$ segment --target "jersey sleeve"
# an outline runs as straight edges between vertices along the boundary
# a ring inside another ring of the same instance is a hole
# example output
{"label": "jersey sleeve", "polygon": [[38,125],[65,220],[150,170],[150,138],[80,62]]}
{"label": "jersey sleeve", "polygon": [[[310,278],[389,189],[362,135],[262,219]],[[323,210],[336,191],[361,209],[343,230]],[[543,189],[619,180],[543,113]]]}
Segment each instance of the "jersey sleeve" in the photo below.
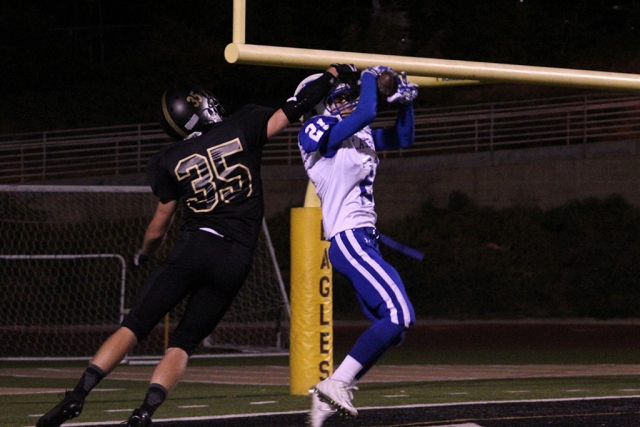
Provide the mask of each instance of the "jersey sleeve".
{"label": "jersey sleeve", "polygon": [[145,170],[147,178],[153,193],[159,198],[162,203],[166,203],[173,200],[177,200],[180,198],[179,189],[176,188],[173,180],[167,168],[162,166],[161,161],[162,157],[159,155],[155,155],[148,163]]}
{"label": "jersey sleeve", "polygon": [[405,148],[409,146],[413,143],[415,135],[414,113],[412,104],[404,105],[399,105],[396,121],[392,128],[380,128],[374,129],[372,133],[374,138],[375,145],[377,150]]}
{"label": "jersey sleeve", "polygon": [[377,106],[377,85],[375,77],[369,73],[363,73],[361,80],[361,89],[359,102],[353,113],[352,113],[337,124],[331,131],[327,143],[327,152],[333,152],[339,148],[343,141],[347,139],[368,125],[372,123],[376,116]]}
{"label": "jersey sleeve", "polygon": [[302,149],[307,153],[312,153],[320,150],[320,152],[325,154],[328,142],[329,130],[339,121],[336,117],[328,116],[315,116],[304,123],[299,133],[299,142]]}
{"label": "jersey sleeve", "polygon": [[268,123],[271,117],[277,110],[273,108],[252,104],[247,104],[232,115],[227,121],[233,121],[243,132],[248,145],[254,150],[261,150],[264,145],[268,142],[267,133]]}

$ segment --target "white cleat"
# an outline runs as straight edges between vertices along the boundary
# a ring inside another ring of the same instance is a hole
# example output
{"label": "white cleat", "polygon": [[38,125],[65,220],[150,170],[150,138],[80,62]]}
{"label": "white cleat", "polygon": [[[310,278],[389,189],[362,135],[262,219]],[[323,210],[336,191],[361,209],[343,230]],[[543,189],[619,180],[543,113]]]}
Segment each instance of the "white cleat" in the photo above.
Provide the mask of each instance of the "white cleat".
{"label": "white cleat", "polygon": [[338,411],[335,408],[327,403],[323,402],[315,391],[311,390],[310,392],[311,396],[311,410],[308,416],[307,423],[307,427],[321,427],[326,419],[333,414],[334,414]]}
{"label": "white cleat", "polygon": [[322,381],[312,388],[310,392],[317,394],[319,400],[332,406],[343,416],[348,417],[354,417],[359,414],[351,402],[353,395],[351,391],[357,387],[351,387],[345,383],[328,378]]}

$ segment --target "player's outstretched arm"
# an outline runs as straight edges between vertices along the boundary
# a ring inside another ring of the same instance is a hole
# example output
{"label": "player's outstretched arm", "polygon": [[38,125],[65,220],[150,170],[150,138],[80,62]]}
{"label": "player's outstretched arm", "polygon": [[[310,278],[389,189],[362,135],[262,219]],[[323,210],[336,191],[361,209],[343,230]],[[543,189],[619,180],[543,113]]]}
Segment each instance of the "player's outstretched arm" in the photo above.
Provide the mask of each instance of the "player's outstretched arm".
{"label": "player's outstretched arm", "polygon": [[396,121],[393,127],[388,129],[375,129],[373,134],[377,150],[404,148],[409,146],[413,143],[415,135],[415,127],[413,103],[418,94],[417,85],[407,82],[406,75],[403,71],[397,78],[398,86],[395,93],[387,98],[387,103],[398,103],[398,109]]}
{"label": "player's outstretched arm", "polygon": [[352,113],[336,125],[331,129],[326,150],[328,153],[336,150],[344,140],[350,137],[374,121],[377,111],[377,67],[369,67],[362,72],[361,77],[361,84],[360,97],[358,105]]}
{"label": "player's outstretched arm", "polygon": [[270,137],[280,132],[290,124],[296,121],[302,116],[316,106],[330,91],[337,77],[356,72],[355,66],[348,64],[332,64],[319,78],[311,82],[302,89],[294,98],[290,100],[281,108],[275,112],[268,122],[267,137]]}
{"label": "player's outstretched arm", "polygon": [[373,129],[373,134],[375,146],[377,150],[405,148],[410,146],[413,142],[415,137],[415,128],[413,104],[400,104],[398,107],[398,112],[395,124],[390,128],[379,128]]}
{"label": "player's outstretched arm", "polygon": [[159,202],[155,212],[146,230],[141,248],[134,257],[133,262],[133,267],[138,267],[146,261],[150,255],[154,254],[161,245],[167,233],[172,222],[173,217],[177,209],[177,201],[173,200],[166,203]]}

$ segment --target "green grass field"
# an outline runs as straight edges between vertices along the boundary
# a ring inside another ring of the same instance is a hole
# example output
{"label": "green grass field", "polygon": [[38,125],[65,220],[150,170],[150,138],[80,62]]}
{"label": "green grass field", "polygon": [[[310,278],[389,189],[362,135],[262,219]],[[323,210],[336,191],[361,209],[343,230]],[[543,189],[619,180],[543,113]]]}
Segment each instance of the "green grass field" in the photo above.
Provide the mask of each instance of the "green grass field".
{"label": "green grass field", "polygon": [[[551,378],[497,379],[453,381],[430,381],[387,383],[362,383],[353,402],[359,407],[428,404],[477,401],[492,401],[640,395],[640,384],[636,375],[617,375]],[[287,386],[244,386],[183,382],[171,394],[153,418],[203,417],[228,414],[291,411],[303,411],[308,409],[308,396],[291,396]],[[577,350],[557,351],[523,350],[423,351],[399,348],[389,352],[379,363],[389,365],[461,365],[590,364],[594,366],[601,364],[640,364],[640,352],[632,350]],[[106,378],[89,397],[82,415],[73,421],[79,423],[110,421],[117,422],[125,420],[133,408],[138,406],[145,393],[148,380],[113,380]],[[61,392],[37,394],[0,394],[0,426],[34,426],[38,416],[59,401]],[[76,379],[36,378],[0,375],[0,389],[11,388],[23,389],[40,388],[66,389],[74,386]],[[265,358],[215,359],[193,359],[191,365],[195,367],[222,366],[288,365],[288,357],[269,357]],[[42,368],[83,367],[87,362],[3,362],[0,368]],[[130,365],[122,365],[117,371],[131,369]],[[335,354],[335,360],[341,360],[343,354]]]}

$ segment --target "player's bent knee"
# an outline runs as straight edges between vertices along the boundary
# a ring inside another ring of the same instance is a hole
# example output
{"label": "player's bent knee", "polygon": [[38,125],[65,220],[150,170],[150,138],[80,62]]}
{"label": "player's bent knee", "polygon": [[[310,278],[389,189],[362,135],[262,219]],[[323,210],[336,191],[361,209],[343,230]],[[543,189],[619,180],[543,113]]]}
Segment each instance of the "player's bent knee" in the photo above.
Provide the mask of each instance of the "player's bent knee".
{"label": "player's bent knee", "polygon": [[397,337],[395,342],[394,343],[395,346],[400,346],[404,341],[406,337],[406,331],[409,329],[406,329],[400,333]]}
{"label": "player's bent knee", "polygon": [[391,343],[391,345],[398,346],[405,340],[407,331],[411,328],[409,327],[411,326],[407,327],[403,325],[395,325],[397,326],[397,330],[394,339]]}
{"label": "player's bent knee", "polygon": [[175,335],[169,340],[168,348],[178,348],[186,352],[188,356],[191,356],[201,341],[197,341],[189,339],[182,339]]}
{"label": "player's bent knee", "polygon": [[156,325],[150,326],[145,326],[144,323],[138,321],[132,316],[126,316],[120,326],[130,330],[135,336],[138,344],[139,343],[146,339]]}

